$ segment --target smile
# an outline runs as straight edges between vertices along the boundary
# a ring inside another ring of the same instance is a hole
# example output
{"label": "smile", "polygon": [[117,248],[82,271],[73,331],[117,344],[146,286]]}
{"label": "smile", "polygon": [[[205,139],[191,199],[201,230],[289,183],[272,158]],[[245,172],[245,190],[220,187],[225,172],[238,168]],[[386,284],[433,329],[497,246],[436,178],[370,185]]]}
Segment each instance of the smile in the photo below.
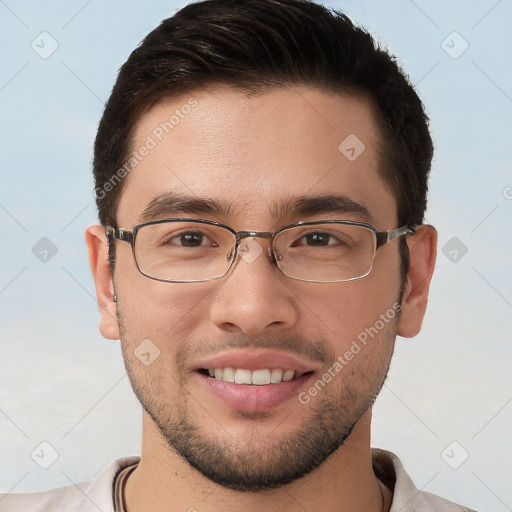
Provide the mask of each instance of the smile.
{"label": "smile", "polygon": [[252,370],[240,368],[225,367],[227,368],[217,368],[205,370],[209,376],[215,379],[230,383],[259,386],[263,385],[274,384],[291,381],[302,376],[304,373],[291,370],[281,369],[277,368],[273,369],[260,369]]}
{"label": "smile", "polygon": [[265,349],[249,349],[229,350],[195,361],[191,365],[198,380],[198,385],[202,387],[204,396],[209,396],[213,399],[212,406],[219,400],[222,404],[232,410],[247,412],[261,412],[268,411],[294,399],[321,368],[318,362],[293,354],[282,351]]}

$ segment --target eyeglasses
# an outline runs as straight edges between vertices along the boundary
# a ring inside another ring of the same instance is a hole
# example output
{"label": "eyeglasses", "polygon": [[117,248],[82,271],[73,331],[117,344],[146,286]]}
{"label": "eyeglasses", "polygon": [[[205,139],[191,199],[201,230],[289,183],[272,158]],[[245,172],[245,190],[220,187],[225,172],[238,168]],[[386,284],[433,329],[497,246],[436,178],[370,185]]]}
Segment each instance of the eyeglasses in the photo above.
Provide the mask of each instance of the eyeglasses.
{"label": "eyeglasses", "polygon": [[114,239],[130,243],[137,268],[146,277],[161,281],[180,283],[202,282],[222,278],[233,268],[239,256],[248,255],[248,241],[244,244],[244,239],[269,238],[268,256],[286,276],[292,279],[311,282],[341,282],[357,280],[369,275],[373,267],[378,248],[387,243],[404,235],[413,234],[414,230],[405,226],[392,230],[378,231],[370,224],[351,221],[328,220],[316,222],[302,222],[282,227],[273,232],[236,231],[228,226],[213,221],[182,218],[149,221],[135,226],[132,231],[106,226],[106,235],[111,243]]}

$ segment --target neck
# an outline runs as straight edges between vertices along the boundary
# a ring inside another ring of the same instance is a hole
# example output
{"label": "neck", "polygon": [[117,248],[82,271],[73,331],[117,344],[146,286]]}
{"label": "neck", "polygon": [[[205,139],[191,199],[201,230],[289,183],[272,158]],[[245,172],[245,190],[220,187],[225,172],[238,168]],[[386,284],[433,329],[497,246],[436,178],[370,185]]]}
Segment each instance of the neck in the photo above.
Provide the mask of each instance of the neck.
{"label": "neck", "polygon": [[222,487],[206,478],[189,465],[184,459],[168,446],[150,418],[144,415],[142,456],[138,467],[131,475],[126,485],[125,494],[126,509],[130,512],[142,512],[148,510],[153,512],[168,511],[170,503],[174,510],[198,511],[205,512],[231,511],[258,512],[262,510],[286,510],[290,512],[309,510],[329,510],[343,512],[358,510],[379,512],[390,509],[391,492],[377,480],[372,468],[370,445],[370,412],[367,412],[354,428],[349,439],[318,468],[295,482],[277,489],[259,492],[241,492]]}

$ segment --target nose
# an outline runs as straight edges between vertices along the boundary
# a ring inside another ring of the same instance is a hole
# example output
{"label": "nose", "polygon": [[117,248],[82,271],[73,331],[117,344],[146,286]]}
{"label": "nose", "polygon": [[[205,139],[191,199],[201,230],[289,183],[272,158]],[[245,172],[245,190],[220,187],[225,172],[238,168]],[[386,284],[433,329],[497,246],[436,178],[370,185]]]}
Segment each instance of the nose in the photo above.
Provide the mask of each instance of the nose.
{"label": "nose", "polygon": [[299,299],[293,291],[292,283],[286,278],[270,259],[265,248],[265,242],[260,242],[253,238],[247,238],[242,243],[238,255],[238,260],[233,270],[219,282],[210,312],[212,322],[221,329],[233,332],[238,332],[248,335],[259,335],[269,329],[288,329],[295,326],[299,317],[298,310]]}

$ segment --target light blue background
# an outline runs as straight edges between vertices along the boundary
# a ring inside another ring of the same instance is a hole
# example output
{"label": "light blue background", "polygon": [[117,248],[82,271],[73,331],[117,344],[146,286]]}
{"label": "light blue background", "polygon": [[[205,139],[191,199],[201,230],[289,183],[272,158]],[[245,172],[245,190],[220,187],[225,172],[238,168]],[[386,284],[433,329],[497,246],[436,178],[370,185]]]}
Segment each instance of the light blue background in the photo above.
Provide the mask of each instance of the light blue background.
{"label": "light blue background", "polygon": [[[91,173],[92,146],[97,125],[118,69],[145,34],[181,6],[182,2],[73,0],[69,2],[0,0],[0,174],[0,227],[1,231],[0,286],[1,343],[0,348],[0,490],[34,491],[90,479],[116,457],[140,453],[140,410],[126,378],[118,343],[103,340],[97,330],[98,317],[83,239],[84,228],[96,220]],[[430,115],[436,147],[427,220],[439,229],[440,248],[428,312],[421,335],[412,340],[399,339],[389,378],[374,410],[373,445],[396,451],[419,487],[482,510],[512,511],[512,385],[510,380],[512,315],[512,143],[512,77],[510,59],[512,52],[512,4],[509,0],[449,1],[406,0],[366,1],[329,1],[371,31],[397,55],[416,85]],[[43,440],[51,444],[60,456],[47,470],[40,468],[30,455]],[[30,45],[45,30],[60,46],[48,59],[42,59]],[[59,250],[46,264],[36,258],[31,248],[46,235]],[[469,250],[456,264],[443,254],[442,247],[456,236]],[[459,443],[451,454],[456,463],[466,451],[470,457],[457,469],[452,469],[440,455],[452,441]],[[457,59],[451,58],[462,49],[465,41],[470,45]]]}

